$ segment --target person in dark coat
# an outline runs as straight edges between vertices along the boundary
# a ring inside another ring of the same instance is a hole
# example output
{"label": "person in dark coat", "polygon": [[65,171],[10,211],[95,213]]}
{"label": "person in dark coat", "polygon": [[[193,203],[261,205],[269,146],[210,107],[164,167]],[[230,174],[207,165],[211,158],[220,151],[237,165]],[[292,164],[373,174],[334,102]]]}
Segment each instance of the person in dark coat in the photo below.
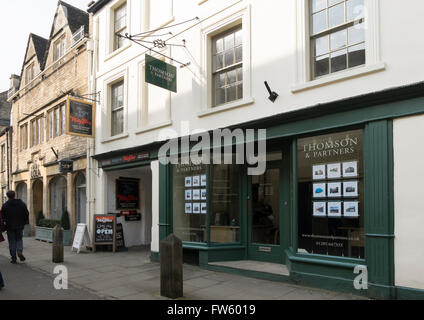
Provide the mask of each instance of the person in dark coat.
{"label": "person in dark coat", "polygon": [[[0,210],[0,242],[3,242],[4,240],[2,233],[5,231],[4,225],[1,212]],[[0,272],[0,291],[4,286],[4,282],[1,271]]]}
{"label": "person in dark coat", "polygon": [[29,223],[29,213],[26,205],[23,201],[19,199],[15,199],[16,195],[14,191],[10,191],[6,194],[9,200],[2,206],[1,210],[7,233],[8,240],[9,244],[9,249],[11,257],[11,263],[16,264],[17,262],[17,255],[21,261],[25,261],[25,258],[23,254],[23,230],[25,225]]}

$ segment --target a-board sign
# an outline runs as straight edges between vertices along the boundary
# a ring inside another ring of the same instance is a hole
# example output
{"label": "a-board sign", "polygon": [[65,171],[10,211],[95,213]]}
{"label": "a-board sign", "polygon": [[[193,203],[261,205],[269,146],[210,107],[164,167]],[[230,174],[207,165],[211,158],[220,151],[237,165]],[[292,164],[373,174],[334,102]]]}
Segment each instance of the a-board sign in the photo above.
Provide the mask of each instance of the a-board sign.
{"label": "a-board sign", "polygon": [[78,224],[75,234],[73,244],[71,250],[72,252],[75,248],[79,254],[84,245],[87,246],[91,246],[91,240],[87,225],[85,224]]}
{"label": "a-board sign", "polygon": [[117,251],[125,250],[126,246],[125,245],[125,240],[123,226],[120,222],[116,227],[116,247]]}
{"label": "a-board sign", "polygon": [[67,104],[66,122],[67,134],[92,138],[94,137],[95,111],[95,107],[94,103],[72,97],[68,97]]}
{"label": "a-board sign", "polygon": [[146,54],[145,59],[145,81],[148,83],[176,93],[177,91],[177,68],[163,61]]}
{"label": "a-board sign", "polygon": [[94,218],[94,238],[93,251],[96,252],[96,246],[103,245],[113,245],[113,252],[117,251],[116,250],[116,219],[115,215],[96,215]]}

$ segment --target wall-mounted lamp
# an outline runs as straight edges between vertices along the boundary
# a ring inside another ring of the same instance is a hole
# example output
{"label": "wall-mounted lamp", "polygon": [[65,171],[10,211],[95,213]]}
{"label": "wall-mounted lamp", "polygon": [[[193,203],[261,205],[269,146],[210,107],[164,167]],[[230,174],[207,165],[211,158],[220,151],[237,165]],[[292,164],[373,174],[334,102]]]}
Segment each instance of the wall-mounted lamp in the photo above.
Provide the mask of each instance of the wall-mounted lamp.
{"label": "wall-mounted lamp", "polygon": [[270,101],[274,103],[278,97],[279,95],[275,92],[272,91],[267,82],[266,80],[264,83],[270,95],[269,98]]}

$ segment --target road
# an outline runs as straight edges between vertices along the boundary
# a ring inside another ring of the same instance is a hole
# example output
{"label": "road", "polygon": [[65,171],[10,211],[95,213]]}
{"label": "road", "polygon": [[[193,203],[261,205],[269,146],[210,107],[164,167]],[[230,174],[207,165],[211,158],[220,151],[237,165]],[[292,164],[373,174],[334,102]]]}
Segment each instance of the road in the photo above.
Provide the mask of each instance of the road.
{"label": "road", "polygon": [[102,299],[84,290],[69,286],[68,290],[56,290],[53,285],[54,277],[42,273],[31,269],[24,263],[20,263],[16,265],[11,264],[9,260],[1,256],[0,257],[0,270],[2,273],[5,283],[5,287],[0,292],[0,301],[3,300],[97,300]]}

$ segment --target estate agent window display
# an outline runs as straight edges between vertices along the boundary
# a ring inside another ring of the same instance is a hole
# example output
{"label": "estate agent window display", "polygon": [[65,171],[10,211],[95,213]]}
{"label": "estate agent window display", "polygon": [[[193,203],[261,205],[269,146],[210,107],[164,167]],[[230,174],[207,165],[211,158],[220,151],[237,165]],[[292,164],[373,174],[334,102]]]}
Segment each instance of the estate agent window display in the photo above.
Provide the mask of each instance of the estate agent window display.
{"label": "estate agent window display", "polygon": [[[174,234],[184,242],[217,244],[240,243],[240,198],[239,194],[240,186],[240,166],[234,165],[196,165],[192,163],[190,164],[173,165],[173,220]],[[207,229],[209,228],[209,240]]]}
{"label": "estate agent window display", "polygon": [[363,130],[348,131],[299,139],[297,145],[298,185],[298,252],[354,258],[364,258],[364,198],[363,153]]}

